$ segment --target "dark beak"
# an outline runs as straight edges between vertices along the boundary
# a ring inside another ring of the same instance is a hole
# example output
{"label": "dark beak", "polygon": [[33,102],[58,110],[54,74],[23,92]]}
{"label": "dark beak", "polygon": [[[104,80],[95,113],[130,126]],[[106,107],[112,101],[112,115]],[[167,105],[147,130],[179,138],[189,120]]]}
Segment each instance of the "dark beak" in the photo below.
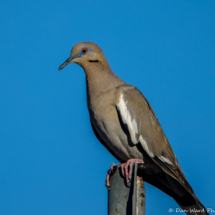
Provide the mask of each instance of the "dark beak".
{"label": "dark beak", "polygon": [[67,59],[59,68],[59,70],[61,70],[66,66],[71,63],[73,63],[72,60],[77,57],[71,57]]}

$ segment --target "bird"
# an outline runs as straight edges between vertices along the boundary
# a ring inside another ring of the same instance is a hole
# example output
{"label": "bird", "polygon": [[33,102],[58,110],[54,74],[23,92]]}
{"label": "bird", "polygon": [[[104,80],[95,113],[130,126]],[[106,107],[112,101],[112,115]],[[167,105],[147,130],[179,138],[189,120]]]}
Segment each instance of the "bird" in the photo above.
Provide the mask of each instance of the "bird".
{"label": "bird", "polygon": [[[197,197],[187,180],[168,140],[151,106],[143,94],[134,86],[126,83],[113,72],[104,54],[99,46],[92,42],[79,42],[73,46],[70,56],[58,69],[61,70],[70,63],[75,63],[81,66],[84,70],[86,76],[87,102],[90,120],[93,131],[97,138],[112,155],[120,162],[122,174],[124,175],[127,183],[130,183],[132,167],[134,163],[141,163],[144,167],[140,173],[143,180],[159,189],[173,198],[184,211],[188,214],[199,214],[204,215],[209,214],[206,209]],[[114,165],[116,164],[111,164],[111,168],[106,177],[106,185],[110,186],[109,177]]]}

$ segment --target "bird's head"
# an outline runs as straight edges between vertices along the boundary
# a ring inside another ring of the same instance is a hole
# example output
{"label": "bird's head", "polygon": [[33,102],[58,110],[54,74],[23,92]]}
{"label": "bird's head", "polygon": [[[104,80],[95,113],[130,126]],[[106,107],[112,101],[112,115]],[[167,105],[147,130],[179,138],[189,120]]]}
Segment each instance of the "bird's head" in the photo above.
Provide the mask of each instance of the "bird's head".
{"label": "bird's head", "polygon": [[81,66],[85,69],[88,66],[95,65],[99,65],[103,66],[108,65],[107,61],[101,49],[95,44],[91,42],[79,42],[81,43],[77,43],[72,49],[70,57],[59,67],[59,70],[63,69],[65,66],[71,63],[75,63],[80,65]]}

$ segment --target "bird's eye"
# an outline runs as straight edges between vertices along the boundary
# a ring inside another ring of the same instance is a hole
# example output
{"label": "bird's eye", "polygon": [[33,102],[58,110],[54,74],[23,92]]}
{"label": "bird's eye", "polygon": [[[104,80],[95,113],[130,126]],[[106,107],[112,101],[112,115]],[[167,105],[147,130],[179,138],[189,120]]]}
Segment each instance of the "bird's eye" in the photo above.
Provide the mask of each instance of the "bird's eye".
{"label": "bird's eye", "polygon": [[88,51],[88,49],[86,48],[84,48],[80,51],[84,54],[86,54]]}

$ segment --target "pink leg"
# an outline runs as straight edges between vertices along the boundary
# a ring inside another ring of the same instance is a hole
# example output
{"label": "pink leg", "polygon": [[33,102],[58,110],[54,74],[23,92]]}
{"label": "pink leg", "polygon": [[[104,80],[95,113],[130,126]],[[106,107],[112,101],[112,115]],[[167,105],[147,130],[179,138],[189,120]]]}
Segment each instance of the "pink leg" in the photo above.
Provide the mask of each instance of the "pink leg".
{"label": "pink leg", "polygon": [[[121,172],[122,174],[125,178],[127,185],[131,180],[131,176],[133,168],[133,164],[138,163],[143,163],[145,162],[141,159],[138,158],[134,159],[130,159],[125,163],[120,164],[117,166],[121,166]],[[106,187],[109,188],[110,184],[110,176],[113,172],[113,167],[116,165],[112,163],[110,169],[107,174],[106,177]]]}
{"label": "pink leg", "polygon": [[133,168],[133,164],[138,163],[143,163],[145,162],[141,159],[138,158],[134,159],[130,159],[125,163],[120,164],[121,168],[121,172],[122,174],[125,178],[127,183],[129,183],[131,180],[131,176]]}
{"label": "pink leg", "polygon": [[116,166],[113,162],[110,167],[110,171],[109,169],[108,172],[106,176],[106,183],[105,183],[107,188],[109,189],[110,185],[110,176],[113,172],[113,167]]}

